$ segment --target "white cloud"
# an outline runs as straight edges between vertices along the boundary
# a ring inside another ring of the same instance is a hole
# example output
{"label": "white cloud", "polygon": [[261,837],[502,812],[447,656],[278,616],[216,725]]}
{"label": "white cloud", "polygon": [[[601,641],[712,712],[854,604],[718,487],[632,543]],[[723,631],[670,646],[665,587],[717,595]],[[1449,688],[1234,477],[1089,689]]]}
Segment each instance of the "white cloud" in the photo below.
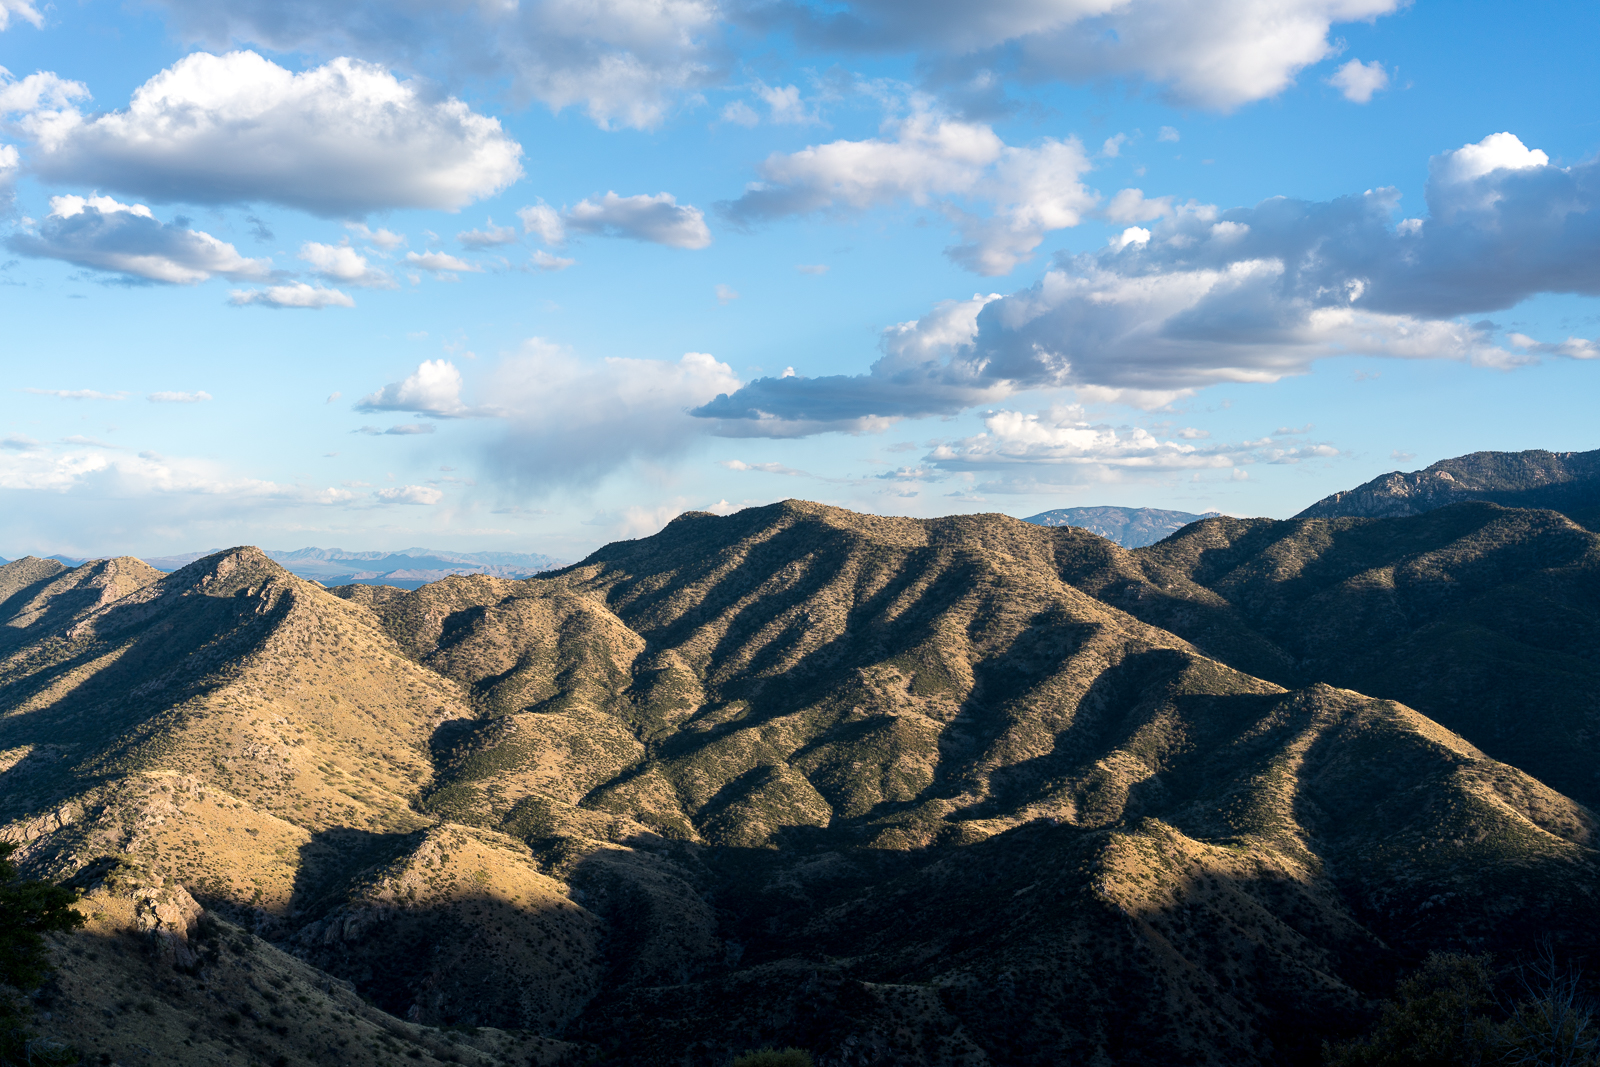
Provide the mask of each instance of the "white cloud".
{"label": "white cloud", "polygon": [[1560,342],[1540,342],[1530,336],[1517,332],[1507,334],[1507,339],[1513,347],[1537,355],[1551,355],[1565,358],[1585,360],[1600,359],[1600,341],[1574,337],[1569,337]]}
{"label": "white cloud", "polygon": [[27,0],[0,0],[0,32],[8,29],[10,25],[10,18],[14,16],[30,23],[36,28],[42,28],[43,20],[39,11]]}
{"label": "white cloud", "polygon": [[[761,182],[751,185],[740,199],[724,206],[730,218],[740,224],[823,211],[857,211],[902,201],[917,205],[938,204],[962,232],[965,242],[945,252],[965,268],[986,275],[1005,274],[1030,255],[1049,231],[1076,226],[1097,197],[1079,179],[1091,166],[1079,141],[1045,139],[1030,147],[1007,146],[988,125],[957,120],[919,104],[908,117],[886,123],[881,137],[858,141],[841,140],[809,147],[793,154],[773,154],[759,167]],[[981,217],[961,205],[972,200],[990,204],[990,214]]]}
{"label": "white cloud", "polygon": [[309,263],[316,273],[327,279],[352,285],[371,288],[396,288],[396,283],[387,272],[370,266],[367,258],[346,244],[332,245],[315,242],[304,242],[300,249],[299,258]]}
{"label": "white cloud", "polygon": [[[1434,157],[1426,193],[1431,215],[1420,226],[1395,225],[1399,194],[1388,188],[1317,204],[1280,198],[1225,212],[1192,202],[1147,228],[1131,227],[1100,251],[1059,259],[1037,284],[1006,296],[948,305],[943,329],[918,322],[886,335],[885,356],[865,375],[804,379],[759,379],[694,411],[697,416],[719,420],[716,433],[779,437],[833,430],[863,432],[900,418],[953,412],[1027,389],[1072,388],[1082,400],[1158,407],[1205,386],[1223,382],[1268,382],[1307,371],[1317,359],[1353,355],[1411,359],[1453,359],[1488,367],[1511,368],[1547,356],[1587,359],[1595,348],[1579,337],[1554,345],[1512,336],[1509,348],[1496,342],[1493,325],[1469,322],[1463,317],[1504,308],[1544,291],[1600,296],[1600,232],[1588,221],[1600,214],[1600,159],[1560,169],[1507,133]],[[915,355],[899,350],[907,339],[919,344]]]}
{"label": "white cloud", "polygon": [[386,488],[373,491],[372,496],[381,502],[390,504],[433,505],[440,502],[444,495],[440,490],[428,486],[408,485],[407,486]]}
{"label": "white cloud", "polygon": [[1276,95],[1291,85],[1300,71],[1335,54],[1339,46],[1328,38],[1332,24],[1373,19],[1398,9],[1403,0],[1249,0],[1085,0],[1057,3],[1034,0],[1000,0],[980,6],[912,0],[855,0],[843,6],[783,5],[807,39],[835,47],[874,49],[914,49],[930,58],[938,56],[949,73],[991,71],[1026,81],[1053,80],[1082,83],[1122,78],[1156,87],[1169,102],[1225,110]]}
{"label": "white cloud", "polygon": [[487,221],[485,229],[459,232],[456,236],[457,241],[469,247],[480,248],[515,243],[518,239],[516,228],[509,226],[496,227],[491,216]]}
{"label": "white cloud", "polygon": [[720,283],[715,286],[714,291],[716,297],[719,303],[724,305],[740,298],[740,294],[730,286]]}
{"label": "white cloud", "polygon": [[403,411],[440,417],[462,417],[475,413],[462,402],[460,395],[463,383],[460,371],[448,359],[422,361],[414,373],[401,381],[387,385],[381,389],[362,398],[355,406],[356,411]]}
{"label": "white cloud", "polygon": [[1174,143],[1180,141],[1180,133],[1176,128],[1169,126],[1162,126],[1158,133],[1157,142],[1170,142]]}
{"label": "white cloud", "polygon": [[89,389],[67,390],[43,389],[26,387],[21,390],[29,394],[54,396],[63,399],[79,400],[88,399],[120,401],[126,399],[129,394],[125,392],[109,393]]}
{"label": "white cloud", "polygon": [[187,392],[175,391],[159,391],[147,395],[147,401],[161,403],[193,403],[206,402],[213,399],[212,395],[204,391]]}
{"label": "white cloud", "polygon": [[1508,132],[1500,132],[1488,136],[1476,144],[1467,144],[1456,150],[1444,153],[1430,161],[1430,179],[1440,185],[1457,185],[1473,181],[1497,170],[1524,170],[1548,165],[1549,157],[1541,150],[1528,148],[1514,135]]}
{"label": "white cloud", "polygon": [[[1180,432],[1178,441],[1137,426],[1117,426],[1090,420],[1085,410],[1076,404],[1058,404],[1036,414],[1004,409],[987,415],[983,433],[935,447],[923,460],[939,471],[953,473],[1002,473],[1025,486],[1034,482],[1064,484],[1109,480],[1124,475],[1231,469],[1258,463],[1290,465],[1340,455],[1339,450],[1327,444],[1304,444],[1281,447],[1270,439],[1200,446],[1189,442],[1206,435]],[[1007,492],[1005,483],[979,484],[980,491]],[[911,474],[926,478],[931,472],[921,467]]]}
{"label": "white cloud", "polygon": [[5,243],[11,250],[30,257],[56,259],[133,279],[174,284],[193,284],[218,276],[239,280],[263,279],[271,274],[271,260],[246,258],[231,245],[203,232],[158,222],[146,205],[120,203],[109,197],[56,196],[50,199],[50,214],[34,229],[15,232]]}
{"label": "white cloud", "polygon": [[704,353],[686,353],[677,361],[611,358],[594,363],[579,360],[564,349],[536,338],[526,342],[519,353],[503,361],[492,374],[491,389],[506,421],[506,432],[490,449],[489,460],[514,488],[539,493],[559,486],[588,487],[613,470],[636,461],[653,463],[677,455],[705,433],[706,424],[687,416],[688,409],[740,384],[729,366]]}
{"label": "white cloud", "polygon": [[230,294],[230,303],[236,306],[245,306],[255,304],[278,308],[297,309],[319,309],[327,307],[355,307],[355,302],[351,297],[338,289],[311,285],[303,281],[253,290],[233,290]]}
{"label": "white cloud", "polygon": [[1374,94],[1387,88],[1389,84],[1389,74],[1381,62],[1375,61],[1365,64],[1353,58],[1339,68],[1328,80],[1329,84],[1339,89],[1346,99],[1357,104],[1369,103]]}
{"label": "white cloud", "polygon": [[799,89],[793,85],[776,87],[757,82],[755,89],[756,95],[768,106],[770,122],[781,125],[806,125],[819,123],[820,119],[813,110],[807,108],[800,97]]}
{"label": "white cloud", "polygon": [[477,114],[456,98],[433,101],[380,67],[343,57],[298,75],[246,50],[222,55],[192,53],[137,88],[127,109],[86,117],[71,108],[30,116],[21,123],[34,138],[33,165],[44,177],[125,190],[158,201],[215,203],[272,202],[335,218],[389,208],[455,209],[503,189],[521,176],[521,148],[505,134],[497,120]]}
{"label": "white cloud", "polygon": [[536,269],[543,272],[557,272],[567,269],[576,263],[575,259],[556,256],[543,250],[535,250],[530,257],[530,264]]}
{"label": "white cloud", "polygon": [[806,275],[819,276],[826,274],[830,268],[828,264],[796,264],[795,270]]}
{"label": "white cloud", "polygon": [[[155,498],[165,522],[172,522],[176,513],[190,509],[183,499],[203,498],[204,509],[237,516],[239,508],[336,505],[350,502],[355,495],[345,490],[288,485],[234,476],[219,464],[207,460],[166,458],[148,451],[137,454],[109,449],[88,439],[68,440],[66,449],[32,449],[10,453],[0,452],[0,490],[31,491],[80,495],[97,500],[97,514],[106,515],[105,499],[118,499],[117,515],[122,515],[141,498]],[[151,516],[141,516],[137,522],[148,522]]]}
{"label": "white cloud", "polygon": [[1135,188],[1125,188],[1113,196],[1106,208],[1104,213],[1107,220],[1116,223],[1135,223],[1149,221],[1167,216],[1173,212],[1173,197],[1167,196],[1150,199],[1145,198],[1142,190]]}
{"label": "white cloud", "polygon": [[760,115],[743,100],[736,100],[724,106],[720,113],[722,121],[750,128],[760,124]]}
{"label": "white cloud", "polygon": [[470,77],[510,86],[517,97],[538,99],[556,111],[579,106],[599,125],[650,128],[659,124],[680,95],[717,82],[724,74],[714,38],[720,31],[717,5],[711,0],[540,0],[523,3],[481,3],[474,0],[360,0],[337,4],[285,3],[281,0],[163,0],[189,34],[221,47],[234,40],[259,42],[275,50],[326,56],[356,54],[382,60],[451,83]]}
{"label": "white cloud", "polygon": [[0,438],[0,449],[15,451],[41,451],[44,447],[38,440],[19,434],[12,433]]}
{"label": "white cloud", "polygon": [[565,243],[566,238],[565,227],[558,212],[541,200],[539,203],[518,209],[516,213],[523,225],[523,232],[537,235],[544,243],[554,246],[559,246]]}
{"label": "white cloud", "polygon": [[61,110],[70,108],[72,100],[88,99],[91,95],[84,83],[63,79],[52,72],[38,72],[16,81],[9,70],[0,66],[0,114],[40,115],[40,121],[48,119]]}
{"label": "white cloud", "polygon": [[383,227],[375,231],[368,228],[365,224],[352,222],[345,222],[344,227],[362,239],[386,251],[390,251],[406,243],[406,237],[402,234],[396,234]]}
{"label": "white cloud", "polygon": [[674,196],[668,193],[622,197],[609,191],[597,202],[585,199],[560,216],[568,230],[585,233],[627,238],[685,249],[703,249],[713,241],[701,210],[689,205],[678,205]]}
{"label": "white cloud", "polygon": [[405,262],[410,265],[436,274],[452,275],[459,272],[480,273],[484,270],[480,265],[463,260],[455,256],[440,252],[432,252],[424,253],[408,252],[405,257]]}

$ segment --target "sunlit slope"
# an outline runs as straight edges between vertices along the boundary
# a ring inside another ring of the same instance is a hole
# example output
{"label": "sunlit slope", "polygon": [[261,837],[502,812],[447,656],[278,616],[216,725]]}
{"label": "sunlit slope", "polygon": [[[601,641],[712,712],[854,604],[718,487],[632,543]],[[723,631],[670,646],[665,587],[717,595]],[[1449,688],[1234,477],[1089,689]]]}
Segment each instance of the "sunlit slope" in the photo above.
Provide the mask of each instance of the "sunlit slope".
{"label": "sunlit slope", "polygon": [[[833,828],[853,841],[907,847],[977,838],[1042,815],[1078,821],[1089,788],[1068,773],[1074,752],[1093,746],[1108,710],[1171,662],[1198,662],[1187,643],[1107,606],[1057,578],[1058,555],[1121,551],[1082,531],[1043,529],[1000,517],[927,521],[883,519],[793,502],[725,518],[685,516],[655,538],[613,546],[557,577],[509,584],[476,578],[447,580],[374,607],[414,655],[473,691],[483,717],[455,741],[429,805],[505,820],[537,801],[625,815],[670,836],[719,844],[771,845],[793,827]],[[1213,669],[1218,692],[1272,690],[1231,671]]]}
{"label": "sunlit slope", "polygon": [[[150,887],[176,886],[410,1022],[521,1028],[621,1063],[719,1066],[743,1048],[794,1043],[836,1061],[960,1064],[1317,1063],[1321,1036],[1354,1019],[1397,967],[1436,947],[1508,952],[1544,935],[1580,952],[1599,945],[1593,816],[1581,805],[1401,702],[1329,684],[1285,626],[1337,636],[1326,662],[1351,670],[1389,661],[1376,642],[1362,660],[1373,562],[1394,556],[1401,607],[1550,581],[1585,620],[1584,547],[1559,516],[1484,508],[1423,515],[1407,541],[1356,519],[1274,525],[1212,519],[1156,550],[1127,551],[1087,532],[987,516],[908,521],[792,501],[727,517],[687,514],[653,537],[608,546],[574,568],[529,580],[453,577],[412,592],[300,582],[250,548],[224,553],[110,599],[79,596],[94,577],[36,567],[14,579],[34,618],[0,664],[0,802],[29,868],[85,880],[111,868]],[[1412,595],[1413,572],[1458,592]]]}
{"label": "sunlit slope", "polygon": [[[367,610],[289,574],[255,549],[234,549],[114,595],[96,595],[119,570],[147,578],[137,561],[113,560],[37,577],[23,589],[32,624],[19,626],[20,645],[0,663],[0,803],[30,868],[64,878],[114,861],[152,880],[185,885],[203,902],[345,974],[370,976],[376,966],[390,977],[365,992],[387,1010],[422,1022],[483,1021],[486,1012],[518,1027],[558,1027],[586,1003],[597,985],[594,919],[566,898],[566,887],[541,873],[524,843],[465,828],[453,830],[415,805],[433,779],[432,742],[441,725],[471,717],[459,685],[413,662]],[[484,983],[494,985],[500,999],[483,996]],[[560,942],[560,953],[534,945]]]}

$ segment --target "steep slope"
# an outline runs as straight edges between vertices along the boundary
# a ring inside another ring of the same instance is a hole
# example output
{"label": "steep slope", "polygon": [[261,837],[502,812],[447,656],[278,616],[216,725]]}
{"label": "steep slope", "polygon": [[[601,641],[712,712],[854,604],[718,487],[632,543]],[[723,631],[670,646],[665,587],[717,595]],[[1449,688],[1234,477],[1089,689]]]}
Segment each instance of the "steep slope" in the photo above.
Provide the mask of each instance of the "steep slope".
{"label": "steep slope", "polygon": [[[796,1043],[827,1064],[1313,1064],[1323,1036],[1353,1025],[1394,971],[1433,947],[1509,952],[1544,934],[1580,952],[1600,945],[1600,881],[1589,809],[1404,704],[1323,683],[1321,665],[1384,664],[1381,642],[1353,649],[1392,605],[1408,623],[1518,582],[1564,585],[1574,619],[1596,618],[1586,581],[1594,537],[1558,515],[1471,504],[1404,521],[1199,522],[1153,549],[1128,551],[1085,531],[988,516],[894,520],[793,501],[723,517],[690,513],[652,537],[608,546],[567,571],[531,578],[453,577],[410,592],[362,585],[323,591],[246,548],[223,553],[71,617],[39,615],[0,664],[0,748],[20,754],[0,775],[6,838],[23,841],[29,868],[90,883],[130,869],[153,907],[183,910],[177,888],[318,972],[347,982],[391,1018],[535,1031],[540,1055],[720,1067],[745,1048]],[[161,927],[149,931],[167,969],[188,964]],[[1287,641],[1297,626],[1325,635],[1326,653]],[[426,1033],[389,1031],[424,1057]]]}
{"label": "steep slope", "polygon": [[[1557,512],[1463,503],[1406,519],[1208,520],[1134,556],[1137,580],[1106,572],[1076,576],[1084,586],[1142,618],[1168,627],[1229,662],[1289,686],[1321,681],[1404,702],[1471,740],[1475,745],[1584,803],[1600,805],[1600,660],[1600,538]],[[1276,663],[1261,649],[1266,643],[1281,651]]]}
{"label": "steep slope", "polygon": [[[501,959],[496,979],[517,978],[544,990],[502,1013],[509,1025],[549,1025],[577,1009],[593,992],[594,978],[559,961],[522,959],[516,947],[553,928],[565,940],[594,922],[565,898],[565,887],[539,872],[525,846],[508,839],[488,850],[438,848],[438,820],[413,806],[433,776],[431,745],[439,725],[470,716],[458,685],[412,662],[366,610],[291,575],[255,549],[237,549],[207,558],[98,606],[71,599],[106,570],[94,563],[51,580],[76,613],[46,608],[19,631],[28,641],[0,661],[0,813],[31,869],[64,877],[116,857],[189,887],[202,903],[358,976],[372,973],[371,948],[397,922],[430,947],[460,941],[481,959]],[[475,1022],[484,998],[464,992],[445,957],[412,965],[408,978],[370,991],[387,1009],[423,1022]],[[373,887],[373,872],[397,865],[427,873],[401,883],[406,893]],[[489,887],[514,886],[515,907],[494,903]],[[366,910],[327,926],[329,913],[363,902]],[[319,921],[325,924],[315,939],[293,942]]]}
{"label": "steep slope", "polygon": [[1553,453],[1538,449],[1515,453],[1479,452],[1440,461],[1418,472],[1390,472],[1351,490],[1335,493],[1299,513],[1296,518],[1367,517],[1395,517],[1415,515],[1447,505],[1471,501],[1493,502],[1507,507],[1559,510],[1590,526],[1600,518],[1600,451]]}
{"label": "steep slope", "polygon": [[1143,547],[1161,540],[1188,524],[1218,513],[1199,514],[1151,508],[1131,508],[1106,506],[1056,509],[1027,517],[1024,521],[1043,526],[1073,526],[1088,530],[1127,548]]}
{"label": "steep slope", "polygon": [[[1337,1026],[1394,957],[1438,944],[1503,946],[1545,930],[1588,944],[1587,905],[1597,888],[1588,812],[1406,708],[1319,686],[1294,694],[1226,667],[1062,579],[1089,574],[1137,603],[1182,591],[1191,618],[1218,627],[1241,616],[1225,597],[1075,529],[1045,529],[990,515],[926,521],[883,519],[791,502],[723,518],[687,515],[653,538],[610,546],[562,575],[520,583],[458,578],[409,594],[365,598],[416,657],[472,690],[482,718],[461,726],[426,805],[522,835],[610,926],[608,981],[573,1030],[626,1063],[675,1059],[714,1031],[725,1049],[777,1040],[901,1062],[1055,1062],[1063,1054],[1128,1062],[1316,1061],[1305,1020]],[[1031,1008],[996,1013],[1026,979]],[[1257,636],[1242,646],[1271,659],[1271,643]]]}

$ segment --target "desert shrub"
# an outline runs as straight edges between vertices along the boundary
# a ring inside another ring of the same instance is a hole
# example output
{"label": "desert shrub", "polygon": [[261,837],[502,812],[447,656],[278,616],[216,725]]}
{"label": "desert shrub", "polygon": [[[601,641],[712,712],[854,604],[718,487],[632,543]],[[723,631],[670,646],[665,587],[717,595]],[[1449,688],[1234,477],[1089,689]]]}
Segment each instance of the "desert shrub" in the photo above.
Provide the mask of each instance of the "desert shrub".
{"label": "desert shrub", "polygon": [[732,1067],[814,1067],[813,1057],[807,1052],[793,1047],[775,1049],[769,1048],[748,1052],[733,1061]]}
{"label": "desert shrub", "polygon": [[39,985],[49,973],[42,934],[78,928],[85,920],[72,906],[77,901],[77,893],[42,881],[20,879],[10,859],[17,846],[8,842],[0,845],[0,1067],[25,1064],[46,1067],[77,1063],[80,1055],[71,1047],[38,1039],[26,1029],[28,1003],[14,992],[31,989]]}
{"label": "desert shrub", "polygon": [[1326,1064],[1335,1067],[1600,1067],[1600,1026],[1593,1003],[1581,993],[1580,975],[1559,965],[1551,948],[1544,946],[1533,961],[1510,972],[1510,993],[1497,993],[1488,957],[1433,953],[1415,974],[1398,984],[1395,999],[1384,1004],[1378,1021],[1362,1037],[1336,1046],[1324,1045]]}

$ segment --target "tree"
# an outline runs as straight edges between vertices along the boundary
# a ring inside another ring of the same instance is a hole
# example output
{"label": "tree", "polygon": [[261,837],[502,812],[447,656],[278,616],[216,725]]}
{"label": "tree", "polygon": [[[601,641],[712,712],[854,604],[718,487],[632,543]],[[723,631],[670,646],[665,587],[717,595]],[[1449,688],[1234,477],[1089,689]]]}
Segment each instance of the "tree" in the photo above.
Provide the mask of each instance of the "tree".
{"label": "tree", "polygon": [[[79,899],[75,892],[43,881],[20,879],[10,858],[18,846],[0,842],[0,987],[15,987],[18,992],[34,989],[49,972],[43,933],[75,929],[84,924],[84,917],[71,906]],[[0,1067],[60,1067],[80,1061],[77,1051],[53,1042],[36,1041],[26,1028],[27,1002],[13,992],[0,988]]]}
{"label": "tree", "polygon": [[79,898],[74,891],[42,881],[20,879],[10,857],[18,847],[12,843],[0,843],[0,982],[23,990],[35,988],[48,973],[42,934],[47,932],[71,930],[84,925],[84,917],[72,907]]}

